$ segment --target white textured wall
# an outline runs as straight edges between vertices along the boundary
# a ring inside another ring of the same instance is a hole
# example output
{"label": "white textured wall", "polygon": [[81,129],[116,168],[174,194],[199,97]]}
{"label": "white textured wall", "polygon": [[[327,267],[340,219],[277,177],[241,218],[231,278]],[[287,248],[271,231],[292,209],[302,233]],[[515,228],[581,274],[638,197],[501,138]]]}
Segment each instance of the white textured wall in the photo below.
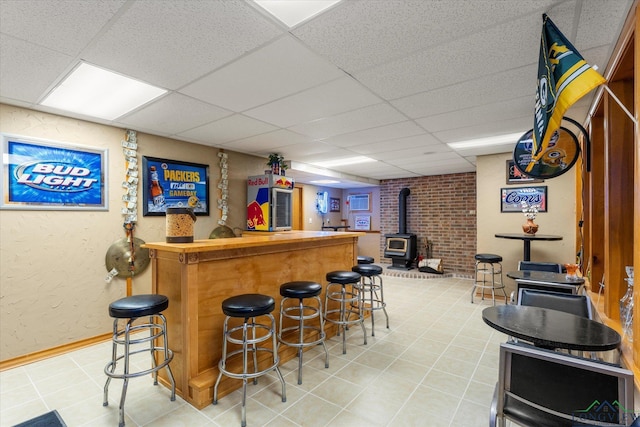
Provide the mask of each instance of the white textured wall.
{"label": "white textured wall", "polygon": [[[511,153],[477,157],[477,253],[494,253],[503,256],[503,272],[517,270],[517,262],[523,258],[523,242],[519,240],[509,240],[495,237],[495,233],[522,233],[522,225],[527,221],[523,213],[500,213],[500,189],[506,187],[516,188],[531,185],[548,187],[548,213],[539,213],[535,221],[539,226],[538,234],[561,235],[564,239],[560,241],[531,241],[531,260],[536,261],[567,263],[574,263],[576,258],[575,237],[576,210],[575,195],[575,168],[558,177],[538,183],[519,185],[506,185],[506,160],[512,158]],[[505,275],[503,278],[510,290],[514,288],[514,282]]]}
{"label": "white textured wall", "polygon": [[[124,172],[124,159],[120,145],[126,130],[0,104],[0,131],[15,134],[108,149],[109,211],[46,211],[0,210],[0,361],[107,333],[111,330],[111,321],[108,315],[108,304],[126,294],[126,281],[117,277],[108,285],[104,279],[106,275],[105,254],[111,243],[125,236],[121,214]],[[219,215],[216,203],[219,174],[217,149],[210,147],[138,133],[139,161],[143,155],[210,165],[210,216],[198,216],[194,232],[196,239],[205,239],[216,226]],[[266,160],[229,151],[230,199],[229,226],[244,229],[246,222],[246,176],[263,173]],[[147,242],[165,241],[165,217],[142,217],[142,208],[140,204],[135,235]],[[151,269],[149,268],[133,279],[133,294],[150,292]]]}

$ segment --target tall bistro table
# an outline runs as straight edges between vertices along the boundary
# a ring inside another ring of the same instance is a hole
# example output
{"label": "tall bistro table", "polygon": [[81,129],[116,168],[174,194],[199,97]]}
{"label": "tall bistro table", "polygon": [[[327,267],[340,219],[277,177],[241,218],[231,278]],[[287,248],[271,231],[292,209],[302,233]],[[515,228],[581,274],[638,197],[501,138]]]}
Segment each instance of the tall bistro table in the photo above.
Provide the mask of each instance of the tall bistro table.
{"label": "tall bistro table", "polygon": [[618,348],[621,342],[621,337],[615,330],[599,322],[560,311],[530,306],[508,305],[502,305],[485,308],[482,313],[483,321],[491,327],[503,333],[538,345],[555,348],[594,352],[612,350]]}
{"label": "tall bistro table", "polygon": [[517,240],[521,240],[524,242],[523,261],[530,261],[531,245],[531,241],[553,241],[562,240],[564,237],[557,235],[543,235],[537,234],[533,235],[521,233],[496,233],[495,236],[497,238],[512,239]]}

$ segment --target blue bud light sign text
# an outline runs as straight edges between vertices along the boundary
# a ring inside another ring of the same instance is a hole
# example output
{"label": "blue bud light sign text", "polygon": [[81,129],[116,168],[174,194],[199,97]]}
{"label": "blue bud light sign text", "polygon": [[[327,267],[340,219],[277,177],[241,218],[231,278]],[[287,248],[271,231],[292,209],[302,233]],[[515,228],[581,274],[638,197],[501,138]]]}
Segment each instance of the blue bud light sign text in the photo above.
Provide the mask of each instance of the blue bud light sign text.
{"label": "blue bud light sign text", "polygon": [[107,210],[106,150],[95,149],[48,141],[2,134],[3,153],[2,172],[3,178],[1,207],[5,209],[38,209]]}

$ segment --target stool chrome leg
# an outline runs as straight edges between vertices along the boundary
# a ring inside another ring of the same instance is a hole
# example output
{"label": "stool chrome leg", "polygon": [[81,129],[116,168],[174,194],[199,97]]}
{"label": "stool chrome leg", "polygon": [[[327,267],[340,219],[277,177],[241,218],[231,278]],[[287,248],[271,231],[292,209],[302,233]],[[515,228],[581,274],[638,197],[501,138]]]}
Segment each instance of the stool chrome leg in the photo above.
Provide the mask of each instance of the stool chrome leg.
{"label": "stool chrome leg", "polygon": [[[218,389],[222,376],[226,375],[232,378],[241,379],[243,383],[242,390],[241,419],[241,426],[246,427],[246,400],[247,380],[252,378],[255,384],[257,384],[257,378],[262,375],[271,370],[275,370],[282,384],[282,401],[286,403],[286,390],[285,382],[278,367],[279,359],[277,351],[277,342],[275,330],[275,318],[269,313],[263,315],[270,319],[270,328],[263,324],[256,323],[255,317],[249,318],[244,318],[242,325],[229,329],[228,324],[230,317],[226,316],[223,326],[223,338],[222,355],[218,365],[219,369],[219,374],[214,387],[213,404],[218,404]],[[264,370],[259,370],[257,360],[257,350],[267,351],[273,353],[273,364],[268,368]],[[238,354],[242,354],[242,373],[231,372],[226,369],[226,364],[227,358]],[[257,343],[264,341],[270,337],[272,338],[272,349],[257,346]],[[241,349],[232,351],[227,354],[227,342],[231,342],[242,346]],[[254,366],[254,373],[248,372],[248,352],[253,352],[252,358]],[[269,330],[266,336],[258,337],[255,330],[259,327]],[[242,331],[242,340],[230,336],[237,331]],[[248,338],[249,334],[248,329],[251,329],[251,339]]]}
{"label": "stool chrome leg", "polygon": [[[112,359],[104,369],[107,379],[103,391],[103,406],[108,406],[108,389],[112,378],[123,379],[123,383],[119,406],[119,427],[125,427],[124,411],[129,379],[152,373],[154,378],[154,385],[158,385],[157,372],[163,367],[167,368],[167,373],[171,386],[171,401],[175,401],[175,381],[169,363],[173,357],[173,353],[168,348],[168,340],[166,332],[166,318],[161,313],[149,316],[148,324],[134,325],[136,318],[127,319],[122,330],[118,330],[118,319],[114,319],[112,343]],[[139,372],[131,372],[130,365],[130,356],[142,352],[150,352],[152,360],[150,369]],[[131,333],[140,329],[149,329],[149,337],[131,339]],[[150,341],[150,349],[131,350],[131,344],[138,344]],[[123,360],[123,374],[115,374],[117,362]],[[163,351],[164,359],[159,365],[154,356],[161,350]],[[123,345],[124,353],[121,357],[117,355],[117,348],[119,344]],[[162,347],[157,347],[153,341],[162,337]],[[158,316],[160,323],[153,317]],[[153,331],[160,329],[159,334]]]}

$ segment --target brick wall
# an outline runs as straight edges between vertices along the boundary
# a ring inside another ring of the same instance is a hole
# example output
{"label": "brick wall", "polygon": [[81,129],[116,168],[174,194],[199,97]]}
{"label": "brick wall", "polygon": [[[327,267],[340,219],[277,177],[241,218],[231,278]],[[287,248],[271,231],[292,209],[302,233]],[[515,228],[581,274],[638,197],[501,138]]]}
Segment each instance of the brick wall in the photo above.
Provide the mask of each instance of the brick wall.
{"label": "brick wall", "polygon": [[[418,241],[418,254],[426,255],[426,245],[427,239],[432,242],[432,258],[442,258],[445,272],[468,275],[474,272],[474,256],[476,252],[476,215],[468,212],[476,210],[476,173],[459,173],[451,174],[389,180],[382,181],[380,188],[380,203],[381,235],[398,232],[398,207],[400,190],[406,186],[411,192],[407,199],[407,232],[416,234]],[[380,258],[385,262],[391,263],[390,259],[384,259],[384,236],[380,246]]]}

